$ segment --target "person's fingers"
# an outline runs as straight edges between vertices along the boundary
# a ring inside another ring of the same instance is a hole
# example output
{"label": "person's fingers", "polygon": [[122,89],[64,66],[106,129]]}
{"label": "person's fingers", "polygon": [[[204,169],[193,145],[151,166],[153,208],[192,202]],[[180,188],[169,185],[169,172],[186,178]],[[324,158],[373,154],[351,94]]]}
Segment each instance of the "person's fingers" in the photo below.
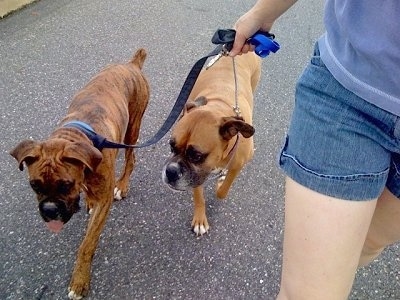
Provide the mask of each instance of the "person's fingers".
{"label": "person's fingers", "polygon": [[230,56],[235,56],[241,53],[243,48],[246,44],[246,42],[247,38],[243,35],[238,32],[237,31],[235,38],[233,46],[230,52],[229,53]]}
{"label": "person's fingers", "polygon": [[239,48],[239,51],[236,51],[232,53],[233,47],[232,49],[229,53],[229,56],[234,57],[235,55],[239,55],[254,51],[255,50],[255,46],[251,44],[248,43],[246,38],[245,42],[246,41],[243,45],[242,48]]}
{"label": "person's fingers", "polygon": [[242,53],[244,53],[244,54],[250,51],[251,51],[250,46],[247,42],[242,48]]}

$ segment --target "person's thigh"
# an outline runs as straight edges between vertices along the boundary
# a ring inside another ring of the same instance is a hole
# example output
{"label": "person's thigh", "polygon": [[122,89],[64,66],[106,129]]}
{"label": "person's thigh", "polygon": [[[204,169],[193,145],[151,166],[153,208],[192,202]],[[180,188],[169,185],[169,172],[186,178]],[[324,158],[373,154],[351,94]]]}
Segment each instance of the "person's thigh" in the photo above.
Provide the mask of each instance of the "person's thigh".
{"label": "person's thigh", "polygon": [[376,204],[376,200],[364,201],[348,201],[327,196],[311,190],[297,183],[291,179],[287,178],[286,185],[284,241],[281,289],[277,299],[346,299],[351,289],[358,263],[361,251]]}

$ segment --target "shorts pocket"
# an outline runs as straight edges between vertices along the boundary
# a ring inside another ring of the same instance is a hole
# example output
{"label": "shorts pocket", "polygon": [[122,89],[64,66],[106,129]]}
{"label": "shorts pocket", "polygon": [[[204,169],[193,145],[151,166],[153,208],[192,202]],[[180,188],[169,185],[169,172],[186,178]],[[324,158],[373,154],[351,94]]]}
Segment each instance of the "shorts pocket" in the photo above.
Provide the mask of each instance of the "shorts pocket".
{"label": "shorts pocket", "polygon": [[312,65],[320,67],[324,67],[325,69],[325,64],[323,62],[321,58],[319,49],[318,42],[316,42],[314,48],[313,56],[311,58],[310,62]]}

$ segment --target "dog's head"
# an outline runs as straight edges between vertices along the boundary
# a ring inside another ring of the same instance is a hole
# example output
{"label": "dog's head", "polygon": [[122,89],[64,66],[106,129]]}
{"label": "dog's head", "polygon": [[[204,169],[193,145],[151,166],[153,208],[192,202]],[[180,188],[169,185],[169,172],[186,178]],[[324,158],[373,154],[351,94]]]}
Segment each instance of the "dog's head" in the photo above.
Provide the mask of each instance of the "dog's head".
{"label": "dog's head", "polygon": [[188,103],[182,116],[174,128],[170,140],[171,156],[164,165],[162,175],[164,183],[173,189],[182,191],[202,185],[210,174],[217,169],[224,167],[224,161],[228,155],[232,144],[231,139],[241,132],[242,137],[249,138],[254,134],[254,128],[242,119],[237,117],[226,117],[221,112],[211,110],[206,108],[207,101],[203,96],[195,101]]}
{"label": "dog's head", "polygon": [[69,221],[73,214],[79,210],[80,191],[84,186],[84,180],[85,172],[90,172],[94,171],[102,159],[102,155],[100,151],[86,143],[72,142],[62,139],[50,139],[43,142],[39,142],[27,140],[20,143],[9,153],[19,162],[19,168],[22,172],[25,163],[28,169],[30,185],[36,194],[39,205],[39,210],[42,217],[51,231],[58,232],[62,229],[63,225]]}

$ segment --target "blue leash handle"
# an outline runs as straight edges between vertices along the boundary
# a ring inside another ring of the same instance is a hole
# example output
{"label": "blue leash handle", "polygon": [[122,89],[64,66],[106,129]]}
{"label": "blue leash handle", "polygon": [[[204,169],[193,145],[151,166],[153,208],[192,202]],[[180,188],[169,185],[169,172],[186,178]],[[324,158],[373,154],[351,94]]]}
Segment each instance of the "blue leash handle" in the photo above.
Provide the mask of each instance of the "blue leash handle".
{"label": "blue leash handle", "polygon": [[[270,54],[270,52],[276,53],[280,48],[279,43],[274,40],[275,36],[269,32],[261,31],[257,31],[254,35],[247,40],[247,42],[255,46],[255,53],[262,58],[264,58]],[[232,49],[236,33],[235,29],[218,29],[212,38],[212,42],[215,44],[224,44],[227,51],[229,51]]]}
{"label": "blue leash handle", "polygon": [[266,32],[259,31],[247,41],[251,44],[255,46],[255,53],[262,58],[264,58],[270,54],[270,52],[276,53],[280,48],[280,45],[274,40],[274,36]]}

